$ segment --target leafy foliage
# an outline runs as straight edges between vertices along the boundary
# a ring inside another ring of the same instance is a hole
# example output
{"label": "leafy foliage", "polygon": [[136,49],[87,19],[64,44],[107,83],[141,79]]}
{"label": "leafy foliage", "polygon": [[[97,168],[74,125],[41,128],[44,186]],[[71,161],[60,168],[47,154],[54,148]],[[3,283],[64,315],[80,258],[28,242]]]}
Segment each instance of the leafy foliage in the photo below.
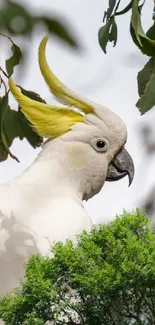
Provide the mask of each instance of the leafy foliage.
{"label": "leafy foliage", "polygon": [[105,53],[106,53],[106,49],[108,41],[111,42],[113,42],[113,46],[115,46],[117,42],[117,26],[114,18],[111,18],[99,31],[99,41],[100,45]]}
{"label": "leafy foliage", "polygon": [[[117,30],[116,17],[125,14],[129,11],[131,11],[130,32],[133,41],[140,50],[144,54],[152,58],[150,60],[141,72],[139,72],[137,80],[138,80],[138,89],[140,89],[142,83],[146,85],[143,89],[143,93],[139,92],[140,99],[138,101],[136,105],[140,109],[141,115],[145,113],[153,107],[155,103],[155,91],[154,93],[155,84],[153,65],[151,70],[147,68],[154,62],[155,54],[155,22],[152,26],[146,33],[143,30],[141,22],[141,12],[145,2],[145,0],[142,2],[139,0],[131,0],[128,4],[123,10],[119,11],[119,7],[121,0],[116,1],[114,0],[109,0],[109,6],[107,10],[104,14],[103,22],[107,21],[106,22],[103,27],[100,28],[98,38],[99,36],[99,43],[104,52],[106,53],[106,49],[108,42],[114,41],[114,47],[117,42]],[[147,83],[144,82],[147,78]],[[153,15],[153,19],[155,18]]]}
{"label": "leafy foliage", "polygon": [[[0,161],[6,160],[7,156],[8,158],[8,154],[14,159],[18,160],[19,162],[18,158],[13,155],[9,149],[12,144],[13,140],[18,137],[22,141],[25,137],[30,144],[30,145],[34,147],[35,148],[39,146],[40,146],[43,141],[43,139],[37,134],[21,111],[19,106],[18,111],[12,110],[11,110],[9,105],[8,102],[8,92],[7,94],[3,96],[0,100],[0,122],[1,120],[0,129]],[[30,91],[26,91],[26,90],[22,88],[22,92],[29,97],[33,99],[41,102],[45,102],[39,95],[35,93]]]}
{"label": "leafy foliage", "polygon": [[20,3],[15,2],[11,0],[7,0],[0,6],[0,28],[1,32],[9,33],[12,36],[21,36],[21,35],[25,38],[31,36],[33,31],[37,25],[41,25],[44,24],[48,31],[48,32],[53,34],[57,37],[64,41],[70,46],[77,49],[79,48],[79,44],[69,29],[62,21],[62,19],[54,17],[48,16],[36,15],[32,15],[33,9],[30,13],[25,6]]}
{"label": "leafy foliage", "polygon": [[20,59],[22,54],[20,49],[17,45],[13,43],[12,47],[11,50],[12,48],[12,53],[13,53],[11,57],[7,60],[6,61],[6,69],[9,76],[9,78],[12,74],[14,70],[14,67],[20,63]]}
{"label": "leafy foliage", "polygon": [[141,108],[141,113],[144,113],[153,107],[155,104],[154,88],[155,86],[155,58],[153,57],[152,57],[145,66],[138,74],[138,81],[139,90],[138,88],[140,98],[138,102],[137,103],[137,107]]}
{"label": "leafy foliage", "polygon": [[104,52],[106,53],[106,47],[108,43],[109,42],[113,41],[114,43],[113,45],[115,46],[117,42],[117,25],[115,20],[116,16],[118,16],[124,14],[129,11],[132,7],[132,0],[123,10],[119,11],[118,10],[120,4],[120,0],[118,0],[118,2],[115,0],[109,0],[109,6],[107,10],[107,11],[104,12],[103,23],[106,21],[105,25],[99,29],[99,43]]}
{"label": "leafy foliage", "polygon": [[89,233],[83,232],[78,239],[78,243],[75,248],[70,240],[66,244],[58,243],[52,249],[53,257],[42,257],[39,255],[35,255],[30,258],[26,266],[26,274],[25,279],[12,295],[4,297],[1,301],[0,306],[0,314],[6,325],[27,324],[44,324],[49,321],[56,325],[66,324],[97,325],[141,325],[151,325],[155,319],[155,235],[149,224],[147,217],[137,210],[136,212],[131,214],[125,212],[123,216],[117,217],[116,220],[105,226],[101,225],[96,227]]}
{"label": "leafy foliage", "polygon": [[[5,152],[10,154],[10,156],[18,161],[18,159],[10,152],[9,147],[11,145],[12,141],[12,139],[9,139],[9,137],[7,133],[5,134],[4,126],[4,122],[6,115],[6,113],[8,109],[8,93],[3,97],[2,97],[0,101],[1,115],[1,123],[0,127],[1,131],[1,139],[2,147],[1,158],[3,155],[3,151],[5,154]],[[4,156],[5,158],[5,155]]]}

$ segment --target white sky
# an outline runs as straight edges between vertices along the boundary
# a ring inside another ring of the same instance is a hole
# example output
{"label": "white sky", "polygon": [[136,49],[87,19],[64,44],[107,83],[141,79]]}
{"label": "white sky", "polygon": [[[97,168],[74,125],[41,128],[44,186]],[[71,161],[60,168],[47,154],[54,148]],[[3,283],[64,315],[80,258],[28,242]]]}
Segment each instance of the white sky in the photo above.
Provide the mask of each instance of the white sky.
{"label": "white sky", "polygon": [[[48,62],[60,79],[73,89],[95,101],[105,105],[115,112],[126,122],[128,130],[128,141],[126,147],[133,158],[135,164],[136,172],[135,178],[132,186],[128,189],[128,182],[127,178],[115,183],[106,183],[100,193],[86,203],[86,208],[94,222],[105,222],[113,218],[116,214],[121,213],[124,209],[131,210],[136,207],[141,199],[149,188],[152,182],[152,174],[154,170],[154,161],[144,161],[144,153],[143,144],[139,136],[139,130],[144,122],[149,121],[153,128],[155,115],[154,110],[148,113],[144,116],[140,116],[138,110],[135,106],[138,96],[136,78],[138,70],[141,70],[148,58],[142,55],[132,42],[129,33],[129,15],[118,17],[119,29],[119,37],[116,49],[109,45],[107,56],[103,53],[98,43],[98,29],[101,28],[104,11],[107,7],[107,1],[81,0],[20,0],[19,3],[25,3],[26,7],[32,12],[59,16],[68,21],[82,43],[85,49],[84,53],[78,53],[65,46],[53,37],[50,37],[47,52]],[[33,46],[31,45],[29,49],[30,57],[28,63],[27,70],[22,80],[17,73],[15,80],[27,89],[30,89],[39,93],[47,101],[52,103],[53,99],[48,90],[39,72],[37,57],[37,53],[38,45],[41,39],[48,31],[44,30],[36,29],[33,36]],[[40,149],[34,150],[27,143],[16,140],[11,149],[14,154],[20,159],[20,164],[10,158],[5,162],[0,164],[0,182],[3,183],[15,177],[20,174],[32,163]],[[152,18],[153,4],[153,0],[147,0],[145,7],[145,15],[143,18],[143,23],[145,28],[149,27]],[[3,46],[4,50],[3,61],[8,55],[8,48],[5,40]],[[123,0],[124,7],[129,1]],[[12,101],[12,107],[15,107],[15,102]],[[25,45],[29,48],[29,42]]]}

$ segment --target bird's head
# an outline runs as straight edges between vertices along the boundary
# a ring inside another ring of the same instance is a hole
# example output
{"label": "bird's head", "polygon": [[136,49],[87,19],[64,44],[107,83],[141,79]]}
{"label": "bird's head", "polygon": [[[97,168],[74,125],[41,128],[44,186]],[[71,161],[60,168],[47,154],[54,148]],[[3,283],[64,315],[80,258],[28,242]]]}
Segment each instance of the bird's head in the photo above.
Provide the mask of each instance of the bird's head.
{"label": "bird's head", "polygon": [[45,51],[48,38],[46,35],[41,42],[39,48],[39,63],[41,72],[51,91],[58,100],[68,107],[59,107],[35,101],[22,94],[11,78],[9,81],[11,91],[18,102],[22,111],[38,133],[39,134],[49,139],[59,138],[64,146],[68,162],[74,169],[82,169],[86,178],[91,185],[84,198],[86,199],[97,193],[101,188],[105,181],[116,181],[128,175],[130,185],[133,179],[134,173],[134,167],[132,159],[124,147],[127,139],[127,131],[124,122],[113,112],[104,106],[95,103],[78,95],[65,86],[53,73],[50,69],[46,60]]}

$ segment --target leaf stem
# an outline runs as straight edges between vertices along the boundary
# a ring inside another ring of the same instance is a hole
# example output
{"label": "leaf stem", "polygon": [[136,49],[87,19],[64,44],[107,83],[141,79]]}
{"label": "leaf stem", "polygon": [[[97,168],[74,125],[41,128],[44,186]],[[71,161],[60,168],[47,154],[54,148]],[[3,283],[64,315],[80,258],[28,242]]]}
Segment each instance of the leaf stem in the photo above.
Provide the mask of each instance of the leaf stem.
{"label": "leaf stem", "polygon": [[8,78],[9,78],[8,74],[0,67],[0,69],[7,79]]}
{"label": "leaf stem", "polygon": [[0,35],[8,39],[12,44],[13,46],[14,43],[10,37],[0,32]]}

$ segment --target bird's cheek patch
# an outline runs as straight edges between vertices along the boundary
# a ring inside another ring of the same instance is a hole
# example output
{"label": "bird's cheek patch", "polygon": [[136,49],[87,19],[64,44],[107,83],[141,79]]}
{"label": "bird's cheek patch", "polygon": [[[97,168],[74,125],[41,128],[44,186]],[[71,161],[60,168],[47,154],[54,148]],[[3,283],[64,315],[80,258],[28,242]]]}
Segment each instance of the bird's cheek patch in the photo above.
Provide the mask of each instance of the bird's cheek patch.
{"label": "bird's cheek patch", "polygon": [[71,166],[79,166],[83,165],[87,163],[88,151],[88,149],[86,145],[82,145],[77,143],[71,143],[73,144],[68,144],[67,151],[67,155],[68,161]]}

